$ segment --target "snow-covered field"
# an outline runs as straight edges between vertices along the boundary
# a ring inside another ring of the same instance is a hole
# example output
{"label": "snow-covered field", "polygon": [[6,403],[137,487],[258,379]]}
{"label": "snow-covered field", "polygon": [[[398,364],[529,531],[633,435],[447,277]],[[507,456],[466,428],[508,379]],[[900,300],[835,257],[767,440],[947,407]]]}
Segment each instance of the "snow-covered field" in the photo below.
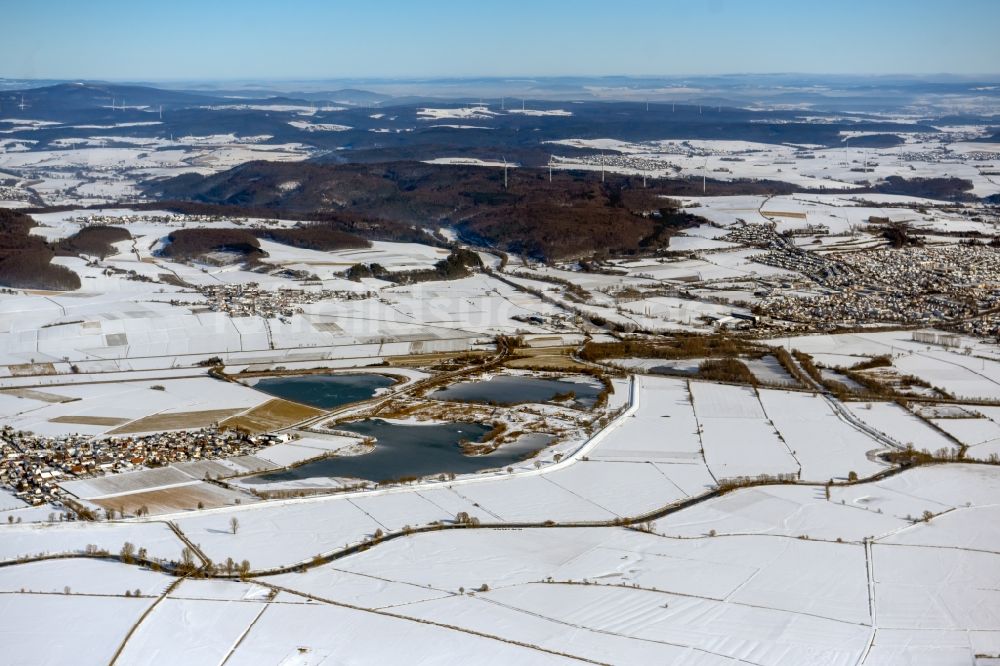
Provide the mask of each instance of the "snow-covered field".
{"label": "snow-covered field", "polygon": [[[114,430],[137,432],[132,424],[143,417],[220,410],[242,411],[265,402],[271,397],[235,383],[223,382],[205,376],[188,379],[163,379],[148,381],[132,381],[52,387],[34,398],[30,390],[18,389],[0,393],[0,419],[13,427],[47,436],[75,433],[98,435]],[[185,424],[179,423],[178,430]]]}
{"label": "snow-covered field", "polygon": [[[79,126],[74,129],[95,131],[93,136],[56,139],[42,150],[25,150],[31,145],[22,140],[0,139],[0,169],[11,171],[25,179],[24,187],[52,206],[116,204],[131,200],[141,200],[138,184],[151,178],[170,177],[186,173],[209,174],[224,170],[252,160],[297,161],[309,158],[313,149],[301,143],[269,143],[271,136],[239,136],[234,133],[163,138],[159,136],[142,137],[114,135],[114,129],[145,125],[150,123],[124,123],[110,126]],[[338,124],[296,120],[289,123],[305,132],[346,130],[351,128]]]}
{"label": "snow-covered field", "polygon": [[[1000,541],[995,505],[1000,479],[995,467],[948,465],[910,470],[875,483],[833,488],[827,499],[821,486],[778,486],[744,489],[674,512],[652,523],[648,533],[619,527],[447,530],[394,539],[306,572],[261,577],[255,582],[184,580],[156,605],[127,642],[122,658],[129,664],[181,659],[188,663],[217,663],[229,654],[240,663],[275,663],[293,656],[306,664],[329,658],[430,664],[445,640],[449,655],[480,663],[557,663],[574,658],[606,663],[740,663],[753,653],[753,663],[781,666],[808,663],[949,663],[1000,650],[1000,576],[993,560]],[[112,612],[117,620],[97,622],[92,663],[104,661],[138,617],[166,588],[169,578],[119,564],[69,561],[20,565],[0,574],[0,587],[24,586],[26,593],[4,594],[6,617],[60,617],[82,612],[101,618]],[[45,640],[26,628],[8,636],[7,652],[52,664],[68,657],[69,642]],[[108,570],[88,583],[80,577],[98,569]],[[124,589],[140,591],[137,599],[124,598]],[[917,520],[926,510],[935,515],[928,522]],[[394,641],[374,639],[388,633]]]}
{"label": "snow-covered field", "polygon": [[800,469],[800,479],[818,481],[841,477],[853,470],[861,477],[869,476],[883,470],[885,465],[875,462],[868,454],[883,448],[869,436],[856,429],[842,418],[823,397],[814,394],[786,392],[761,389],[758,395],[768,419],[791,452]]}
{"label": "snow-covered field", "polygon": [[[732,226],[741,220],[748,224],[774,224],[779,232],[801,230],[822,225],[833,236],[849,235],[868,226],[871,217],[907,223],[917,229],[947,232],[992,231],[992,225],[971,219],[953,210],[947,202],[898,195],[801,193],[775,196],[748,196],[688,197],[683,199],[686,209],[723,228]],[[714,245],[703,245],[698,249],[711,249]]]}
{"label": "snow-covered field", "polygon": [[[5,643],[4,660],[12,664],[44,664],[51,665],[75,663],[106,664],[111,662],[119,645],[125,640],[131,628],[156,600],[150,597],[128,598],[121,596],[95,596],[68,594],[27,594],[13,593],[0,595],[0,611],[4,618],[4,634],[18,637]],[[84,617],[100,621],[81,621]]]}
{"label": "snow-covered field", "polygon": [[[998,165],[997,152],[990,153],[989,144],[973,144],[957,139],[966,135],[970,128],[945,129],[938,135],[905,135],[906,145],[890,148],[852,148],[846,140],[843,147],[806,147],[726,140],[669,140],[632,143],[611,138],[593,139],[566,139],[549,142],[556,148],[563,146],[607,153],[602,159],[555,156],[554,167],[576,170],[599,170],[658,178],[681,176],[727,180],[745,178],[784,181],[805,189],[845,190],[879,181],[891,176],[910,178],[956,177],[970,180],[973,185],[972,194],[983,197],[1000,193],[1000,184],[990,175]],[[966,155],[977,147],[979,152],[993,155],[993,159],[972,162]]]}
{"label": "snow-covered field", "polygon": [[698,419],[705,459],[714,477],[719,479],[766,474],[776,476],[782,474],[797,474],[799,466],[786,443],[781,441],[773,425],[767,420],[759,399],[752,388],[727,386],[692,381],[691,387],[695,411]]}
{"label": "snow-covered field", "polygon": [[[136,241],[119,243],[120,253],[104,260],[107,265],[126,274],[129,270],[151,281],[131,280],[75,258],[56,259],[81,275],[82,288],[76,292],[52,293],[17,292],[0,294],[0,381],[21,371],[10,367],[52,363],[51,368],[30,373],[68,375],[192,367],[202,360],[218,355],[231,364],[262,363],[286,364],[309,360],[368,359],[377,364],[384,356],[435,351],[463,351],[489,341],[496,333],[548,333],[553,329],[514,320],[515,316],[554,313],[559,309],[482,273],[462,280],[389,288],[386,282],[370,279],[355,283],[344,278],[344,272],[357,263],[377,263],[394,272],[424,269],[447,256],[448,250],[412,243],[374,242],[370,248],[322,252],[262,241],[271,272],[253,272],[234,265],[219,266],[171,262],[153,252],[167,235],[184,223],[165,223],[157,212],[147,221],[130,217],[126,226]],[[266,321],[260,316],[231,317],[207,309],[204,297],[190,288],[175,286],[176,278],[200,287],[257,283],[266,289],[325,290],[366,296],[362,298],[331,298],[303,304],[301,314]],[[78,212],[39,215],[35,233],[53,240],[70,236],[79,229]],[[306,285],[283,274],[283,270],[303,271],[318,276],[319,282]],[[62,382],[52,376],[34,379],[35,386]],[[39,406],[13,405],[11,415]],[[129,214],[124,210],[105,211],[116,218]],[[233,227],[238,220],[205,226]]]}
{"label": "snow-covered field", "polygon": [[493,111],[484,106],[469,106],[471,107],[451,108],[422,108],[417,111],[418,118],[422,120],[434,121],[450,119],[465,120],[476,119],[488,119],[498,115]]}
{"label": "snow-covered field", "polygon": [[4,537],[0,541],[0,562],[11,562],[19,559],[68,554],[83,554],[89,545],[117,554],[126,541],[149,550],[150,556],[178,561],[184,545],[165,524],[153,522],[145,523],[105,523],[67,522],[41,525],[0,525]]}
{"label": "snow-covered field", "polygon": [[876,356],[885,355],[892,357],[893,366],[902,373],[916,376],[955,395],[959,399],[995,399],[1000,393],[1000,363],[996,346],[974,338],[960,337],[960,347],[951,348],[914,341],[912,331],[885,331],[885,332],[815,335],[773,339],[772,344],[788,346],[813,355],[816,360],[831,366],[849,367]]}
{"label": "snow-covered field", "polygon": [[289,125],[307,132],[341,132],[353,129],[349,126],[332,123],[313,123],[306,121],[289,121]]}
{"label": "snow-covered field", "polygon": [[856,403],[847,405],[848,409],[858,418],[882,433],[891,437],[904,446],[912,445],[915,449],[933,451],[958,449],[957,444],[908,411],[897,404],[873,402],[871,403]]}
{"label": "snow-covered field", "polygon": [[461,165],[500,168],[513,168],[520,165],[514,163],[505,164],[503,161],[491,160],[485,160],[476,158],[456,157],[441,157],[423,161],[426,163],[432,164]]}

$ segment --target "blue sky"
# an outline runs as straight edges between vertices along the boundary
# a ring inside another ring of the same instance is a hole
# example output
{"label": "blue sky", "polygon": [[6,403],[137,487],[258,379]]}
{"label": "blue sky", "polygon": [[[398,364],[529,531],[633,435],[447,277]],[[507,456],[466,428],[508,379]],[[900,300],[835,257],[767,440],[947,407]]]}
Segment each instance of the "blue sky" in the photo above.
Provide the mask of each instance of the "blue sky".
{"label": "blue sky", "polygon": [[728,73],[1000,73],[1000,0],[825,0],[602,0],[410,0],[284,0],[0,0],[3,36],[0,40],[0,78],[80,78],[125,80],[347,78],[391,77],[605,75],[690,75]]}

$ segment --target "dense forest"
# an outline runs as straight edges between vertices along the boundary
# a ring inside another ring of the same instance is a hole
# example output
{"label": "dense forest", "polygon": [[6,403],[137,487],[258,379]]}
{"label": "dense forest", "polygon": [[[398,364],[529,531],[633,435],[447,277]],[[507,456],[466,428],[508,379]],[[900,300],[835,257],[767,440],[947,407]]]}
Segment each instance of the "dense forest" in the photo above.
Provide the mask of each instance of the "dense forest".
{"label": "dense forest", "polygon": [[165,244],[160,252],[164,256],[174,260],[200,260],[210,253],[217,252],[240,255],[244,261],[252,261],[268,255],[260,247],[257,237],[249,230],[234,228],[192,228],[173,231],[167,236]]}
{"label": "dense forest", "polygon": [[370,241],[356,234],[345,231],[333,222],[311,222],[292,227],[272,228],[194,228],[177,230],[168,235],[160,254],[175,260],[200,260],[212,253],[226,253],[240,256],[242,260],[252,262],[268,255],[260,246],[259,238],[295,247],[323,251],[365,248],[371,245]]}
{"label": "dense forest", "polygon": [[883,182],[876,186],[875,191],[884,194],[889,194],[929,198],[943,200],[975,200],[975,196],[971,194],[973,183],[967,180],[953,177],[923,178],[907,179],[897,176],[889,176]]}
{"label": "dense forest", "polygon": [[364,248],[371,246],[371,242],[357,235],[340,229],[330,223],[319,222],[301,225],[296,227],[261,230],[256,233],[258,237],[294,247],[322,251]]}
{"label": "dense forest", "polygon": [[36,225],[31,217],[10,209],[0,208],[0,286],[27,289],[74,290],[80,287],[80,278],[75,272],[63,266],[51,263],[51,259],[56,255],[56,249],[41,237],[30,235],[30,229]]}
{"label": "dense forest", "polygon": [[130,240],[132,237],[128,230],[121,226],[93,225],[81,228],[75,235],[57,242],[55,246],[57,254],[70,256],[85,255],[102,259],[116,253],[113,243]]}
{"label": "dense forest", "polygon": [[242,260],[252,262],[268,255],[260,246],[259,238],[294,247],[322,251],[366,248],[371,246],[370,240],[344,230],[335,221],[303,223],[293,227],[269,228],[197,228],[177,230],[169,234],[160,254],[175,260],[200,260],[212,253],[226,253],[240,256]]}
{"label": "dense forest", "polygon": [[[271,219],[279,217],[283,220],[298,221],[296,227],[279,229],[251,229],[257,237],[298,247],[323,250],[346,249],[367,247],[371,241],[410,242],[439,246],[443,245],[442,239],[413,224],[340,210],[303,210],[253,205],[222,204],[177,200],[134,204],[129,207],[135,210],[168,211],[181,214],[215,216],[222,218],[250,218]],[[50,207],[42,209],[29,209],[37,212],[49,212],[69,209],[64,207]]]}
{"label": "dense forest", "polygon": [[901,137],[895,134],[872,134],[868,135],[851,136],[849,143],[852,148],[890,148],[899,146],[905,144],[905,140]]}
{"label": "dense forest", "polygon": [[[619,177],[603,182],[591,175],[556,174],[551,182],[543,172],[511,169],[505,190],[502,170],[412,163],[324,165],[307,163],[287,164],[255,162],[212,177],[185,176],[155,185],[161,197],[232,207],[320,221],[334,229],[369,239],[434,242],[418,227],[444,225],[456,227],[466,240],[543,259],[561,259],[602,253],[626,255],[667,246],[672,231],[697,222],[695,217],[662,219],[663,195],[696,191],[685,180],[642,189],[641,182]],[[789,188],[782,183],[753,183],[738,187],[772,194]],[[273,240],[295,244],[305,240],[272,236]],[[300,183],[294,190],[282,187],[289,179]],[[734,189],[734,184],[713,184],[713,189]],[[400,237],[400,230],[408,230],[412,238]]]}

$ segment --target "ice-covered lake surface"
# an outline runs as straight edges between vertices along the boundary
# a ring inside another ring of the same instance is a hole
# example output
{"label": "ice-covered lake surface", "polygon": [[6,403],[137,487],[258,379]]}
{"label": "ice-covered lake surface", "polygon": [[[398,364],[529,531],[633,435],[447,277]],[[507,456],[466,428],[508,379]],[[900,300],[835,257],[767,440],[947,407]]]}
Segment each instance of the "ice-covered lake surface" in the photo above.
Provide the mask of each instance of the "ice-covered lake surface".
{"label": "ice-covered lake surface", "polygon": [[250,482],[270,483],[322,477],[351,478],[380,481],[445,473],[466,474],[505,466],[523,459],[548,444],[549,438],[545,435],[533,435],[504,446],[490,454],[469,456],[463,453],[460,441],[479,442],[492,427],[472,422],[459,422],[440,424],[393,423],[382,419],[368,419],[361,421],[338,425],[338,429],[354,432],[367,437],[375,437],[376,445],[372,452],[358,456],[332,457],[305,464],[286,471],[263,474],[246,480]]}
{"label": "ice-covered lake surface", "polygon": [[515,376],[497,376],[486,380],[460,382],[432,393],[428,396],[435,399],[503,405],[510,405],[528,402],[544,402],[573,393],[576,404],[588,408],[593,407],[601,391],[599,384],[590,382]]}
{"label": "ice-covered lake surface", "polygon": [[387,388],[395,383],[393,379],[387,376],[378,374],[355,374],[323,374],[271,377],[263,378],[254,383],[254,388],[270,395],[322,409],[330,409],[342,405],[370,398],[380,389]]}

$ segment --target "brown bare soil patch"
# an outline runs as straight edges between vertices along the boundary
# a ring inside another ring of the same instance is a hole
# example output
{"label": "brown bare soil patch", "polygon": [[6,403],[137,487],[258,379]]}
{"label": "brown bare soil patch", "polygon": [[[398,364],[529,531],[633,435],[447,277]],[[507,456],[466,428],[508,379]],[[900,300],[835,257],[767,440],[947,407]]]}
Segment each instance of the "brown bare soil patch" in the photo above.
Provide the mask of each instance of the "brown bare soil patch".
{"label": "brown bare soil patch", "polygon": [[280,399],[273,399],[238,416],[227,419],[220,424],[222,427],[235,428],[255,433],[273,431],[313,417],[322,415],[324,411],[293,402]]}
{"label": "brown bare soil patch", "polygon": [[761,215],[765,216],[801,219],[807,219],[807,214],[803,212],[772,211],[761,211]]}
{"label": "brown bare soil patch", "polygon": [[12,376],[20,376],[43,375],[56,374],[53,363],[29,363],[27,364],[20,364],[7,366]]}
{"label": "brown bare soil patch", "polygon": [[243,411],[237,407],[236,409],[225,409],[157,414],[139,419],[112,431],[108,434],[121,434],[170,430],[196,429],[211,426]]}
{"label": "brown bare soil patch", "polygon": [[[237,498],[243,503],[254,500],[243,494],[202,482],[195,482],[187,485],[148,491],[143,491],[101,499],[89,500],[103,508],[118,511],[125,510],[126,514],[131,515],[140,507],[146,507],[151,515],[170,513],[187,510],[196,510],[201,502],[203,508],[213,508],[234,505]],[[227,529],[221,518],[219,529]]]}
{"label": "brown bare soil patch", "polygon": [[59,423],[100,426],[116,426],[128,422],[127,418],[113,417],[91,416],[81,415],[77,416],[69,415],[65,415],[49,419],[49,423]]}
{"label": "brown bare soil patch", "polygon": [[12,395],[23,398],[36,400],[49,403],[56,403],[71,402],[76,399],[69,397],[47,392],[30,389],[10,389],[1,391],[0,393]]}
{"label": "brown bare soil patch", "polygon": [[436,365],[444,361],[460,358],[464,360],[474,358],[484,358],[490,355],[487,352],[475,351],[469,352],[447,352],[409,355],[389,357],[387,359],[389,366],[410,367],[424,367]]}
{"label": "brown bare soil patch", "polygon": [[588,367],[574,360],[571,355],[572,349],[567,347],[549,347],[551,348],[518,349],[515,356],[504,363],[507,367],[519,369],[570,371]]}

